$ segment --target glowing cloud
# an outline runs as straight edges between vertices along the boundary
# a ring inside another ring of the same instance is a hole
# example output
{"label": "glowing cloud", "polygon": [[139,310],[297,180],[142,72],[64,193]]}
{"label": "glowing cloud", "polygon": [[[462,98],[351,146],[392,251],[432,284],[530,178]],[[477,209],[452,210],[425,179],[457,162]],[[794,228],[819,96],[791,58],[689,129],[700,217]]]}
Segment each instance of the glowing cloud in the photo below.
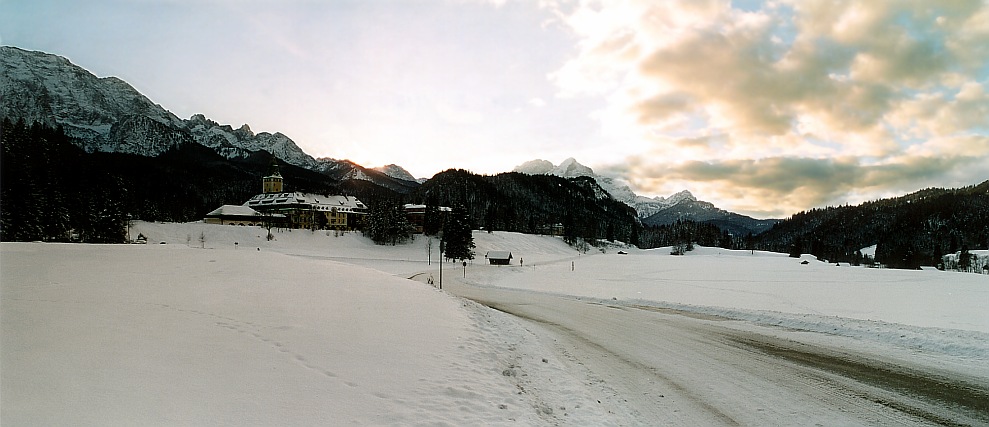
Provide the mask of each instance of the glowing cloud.
{"label": "glowing cloud", "polygon": [[603,96],[609,102],[598,115],[604,125],[615,122],[632,130],[627,132],[652,147],[611,169],[625,171],[640,192],[670,194],[681,184],[728,207],[765,215],[781,215],[820,205],[847,202],[846,194],[867,198],[921,187],[967,185],[989,178],[989,150],[949,151],[963,148],[984,148],[989,121],[989,5],[980,1],[961,1],[942,4],[923,1],[885,2],[785,1],[767,2],[756,10],[738,10],[728,1],[584,2],[570,10],[556,9],[562,20],[579,38],[578,51],[552,77],[562,97]]}

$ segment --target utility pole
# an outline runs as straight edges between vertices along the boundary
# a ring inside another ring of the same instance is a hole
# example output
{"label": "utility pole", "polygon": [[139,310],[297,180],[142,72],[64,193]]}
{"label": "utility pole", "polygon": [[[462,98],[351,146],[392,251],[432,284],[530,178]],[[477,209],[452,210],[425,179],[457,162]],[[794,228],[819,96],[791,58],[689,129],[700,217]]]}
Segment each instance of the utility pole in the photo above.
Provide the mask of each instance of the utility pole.
{"label": "utility pole", "polygon": [[439,253],[440,257],[439,262],[439,289],[442,290],[443,277],[442,270],[444,252],[444,244],[443,235],[442,231],[439,232],[440,244],[440,248]]}

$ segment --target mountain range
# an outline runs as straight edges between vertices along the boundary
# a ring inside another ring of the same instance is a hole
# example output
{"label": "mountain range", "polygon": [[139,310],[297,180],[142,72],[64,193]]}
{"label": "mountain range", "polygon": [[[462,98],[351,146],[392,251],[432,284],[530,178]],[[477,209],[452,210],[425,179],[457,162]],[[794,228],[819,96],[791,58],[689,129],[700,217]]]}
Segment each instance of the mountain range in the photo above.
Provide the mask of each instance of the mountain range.
{"label": "mountain range", "polygon": [[[263,151],[291,165],[317,172],[337,181],[365,181],[401,194],[408,194],[422,183],[400,166],[393,164],[377,168],[367,168],[350,161],[327,158],[315,158],[306,153],[289,137],[281,133],[253,132],[247,124],[237,127],[218,123],[198,113],[185,120],[147,98],[126,82],[114,77],[99,77],[57,55],[2,46],[0,50],[0,98],[0,116],[22,118],[28,123],[38,122],[51,127],[60,127],[81,148],[88,152],[109,152],[155,157],[181,145],[196,144],[209,148],[226,159],[245,159]],[[600,186],[601,197],[609,196],[634,208],[644,225],[662,225],[685,219],[714,222],[733,233],[759,232],[771,226],[774,220],[757,220],[716,208],[712,204],[697,200],[688,190],[666,197],[640,197],[622,180],[595,174],[593,170],[571,158],[558,165],[542,160],[531,161],[517,167],[515,171],[531,175],[544,174],[567,178],[590,177]]]}
{"label": "mountain range", "polygon": [[51,127],[61,126],[64,132],[87,152],[112,152],[154,157],[183,144],[197,144],[210,148],[227,159],[242,159],[260,151],[265,151],[287,163],[324,174],[338,180],[365,180],[405,194],[418,185],[408,172],[394,164],[380,170],[370,169],[345,160],[314,158],[306,153],[289,137],[281,133],[254,133],[247,124],[235,129],[229,125],[222,125],[199,114],[184,120],[150,100],[124,81],[114,77],[98,77],[60,56],[3,45],[0,49],[0,116],[22,118],[28,123],[38,122]]}
{"label": "mountain range", "polygon": [[113,77],[99,78],[59,56],[0,45],[0,193],[5,209],[0,210],[0,240],[62,240],[73,231],[89,242],[122,242],[120,226],[130,217],[154,221],[193,221],[222,204],[241,203],[259,190],[258,178],[277,162],[289,191],[351,193],[367,203],[424,203],[431,206],[460,206],[468,211],[475,225],[491,230],[562,234],[571,241],[618,240],[658,248],[687,240],[701,244],[814,254],[823,259],[859,262],[861,248],[876,245],[875,260],[891,266],[913,267],[938,263],[942,254],[989,247],[989,182],[959,189],[928,189],[896,198],[873,201],[857,206],[829,207],[798,213],[785,220],[759,220],[722,210],[684,190],[668,197],[639,197],[622,179],[600,175],[571,158],[557,165],[545,160],[530,160],[513,171],[487,177],[452,168],[423,182],[396,164],[370,169],[346,160],[311,157],[283,133],[254,132],[247,126],[221,125],[199,113],[183,120],[147,98],[125,82]]}
{"label": "mountain range", "polygon": [[744,236],[749,233],[758,234],[771,228],[779,220],[771,219],[756,219],[715,207],[712,203],[699,200],[686,189],[667,197],[657,197],[651,198],[638,195],[622,180],[596,174],[591,168],[581,164],[573,158],[568,158],[558,165],[542,159],[532,160],[517,166],[513,171],[533,175],[553,175],[568,178],[574,178],[584,176],[593,178],[602,189],[615,199],[635,208],[642,223],[649,226],[669,225],[682,220],[689,220],[701,223],[710,223],[737,236]]}

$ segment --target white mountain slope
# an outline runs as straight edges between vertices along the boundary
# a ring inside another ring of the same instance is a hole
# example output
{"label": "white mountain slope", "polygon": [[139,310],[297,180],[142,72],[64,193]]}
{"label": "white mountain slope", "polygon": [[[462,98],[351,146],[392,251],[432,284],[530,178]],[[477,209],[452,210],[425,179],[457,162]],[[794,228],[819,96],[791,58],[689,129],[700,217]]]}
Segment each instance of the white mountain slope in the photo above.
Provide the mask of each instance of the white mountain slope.
{"label": "white mountain slope", "polygon": [[416,182],[416,178],[410,173],[406,170],[400,166],[395,164],[391,164],[383,166],[374,168],[373,169],[393,178],[400,179],[400,180]]}
{"label": "white mountain slope", "polygon": [[514,168],[513,171],[530,175],[536,175],[545,174],[549,176],[556,166],[552,163],[546,160],[536,159],[524,163]]}
{"label": "white mountain slope", "polygon": [[253,133],[246,124],[235,130],[230,125],[221,125],[198,114],[184,121],[146,97],[124,81],[114,77],[98,77],[62,57],[46,53],[29,51],[3,45],[0,50],[0,116],[40,122],[50,126],[62,125],[67,135],[80,139],[82,148],[90,152],[98,151],[127,153],[148,156],[157,156],[176,145],[193,142],[206,146],[229,158],[242,157],[254,151],[264,150],[291,164],[315,170],[319,163],[299,148],[291,139],[280,133]]}
{"label": "white mountain slope", "polygon": [[230,159],[248,157],[251,153],[263,150],[290,164],[326,174],[337,179],[364,179],[398,191],[407,191],[416,179],[399,166],[390,165],[379,169],[382,174],[366,173],[371,170],[349,161],[326,158],[315,159],[303,151],[291,138],[281,133],[254,133],[246,123],[238,128],[228,125],[222,125],[198,113],[185,121],[150,100],[124,81],[114,77],[100,78],[60,56],[2,45],[0,53],[0,116],[14,120],[23,119],[28,123],[40,122],[53,127],[60,125],[87,152],[116,152],[155,157],[178,145],[196,143],[205,146]]}
{"label": "white mountain slope", "polygon": [[1,46],[0,54],[0,116],[24,120],[28,123],[38,122],[51,126],[61,125],[67,135],[83,140],[83,148],[88,151],[116,151],[148,155],[157,155],[176,145],[190,140],[178,130],[182,123],[181,119],[151,101],[125,82],[115,77],[99,78],[64,58],[40,52],[31,52],[8,46]]}
{"label": "white mountain slope", "polygon": [[223,156],[228,158],[243,157],[254,151],[264,150],[291,164],[313,170],[317,169],[319,162],[311,156],[302,151],[289,137],[277,132],[273,134],[265,132],[254,134],[246,123],[236,130],[229,125],[221,125],[206,118],[201,114],[196,114],[184,123],[184,128],[190,132],[198,143],[213,149]]}
{"label": "white mountain slope", "polygon": [[572,178],[583,176],[591,177],[613,198],[635,208],[640,218],[646,218],[661,210],[677,204],[685,200],[695,201],[697,200],[692,194],[685,190],[675,194],[668,198],[660,197],[650,198],[638,195],[622,180],[596,174],[591,168],[581,164],[573,158],[568,158],[558,165],[554,165],[550,161],[540,159],[529,161],[520,165],[512,170],[516,172],[532,175],[544,174]]}

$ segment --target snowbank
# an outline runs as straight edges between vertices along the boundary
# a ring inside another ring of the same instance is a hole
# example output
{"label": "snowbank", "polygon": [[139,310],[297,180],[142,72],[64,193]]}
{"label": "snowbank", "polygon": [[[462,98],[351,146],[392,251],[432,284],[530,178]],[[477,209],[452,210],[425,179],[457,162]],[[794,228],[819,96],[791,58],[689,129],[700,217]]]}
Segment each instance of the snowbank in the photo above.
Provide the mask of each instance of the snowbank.
{"label": "snowbank", "polygon": [[[222,240],[223,228],[207,227],[207,246],[227,249],[198,249],[185,246],[183,232],[172,232],[181,244],[118,245],[2,244],[2,379],[2,425],[488,425],[520,422],[533,425],[546,416],[532,396],[519,392],[519,377],[503,373],[518,368],[522,354],[547,354],[522,331],[505,332],[516,326],[489,311],[416,282],[358,266],[287,255],[248,246],[240,234],[237,250]],[[576,393],[568,400],[586,403],[583,410],[571,408],[568,416],[594,424],[607,414],[586,404],[591,398]],[[155,241],[162,241],[152,227],[142,230]],[[352,249],[363,250],[351,240]]]}

